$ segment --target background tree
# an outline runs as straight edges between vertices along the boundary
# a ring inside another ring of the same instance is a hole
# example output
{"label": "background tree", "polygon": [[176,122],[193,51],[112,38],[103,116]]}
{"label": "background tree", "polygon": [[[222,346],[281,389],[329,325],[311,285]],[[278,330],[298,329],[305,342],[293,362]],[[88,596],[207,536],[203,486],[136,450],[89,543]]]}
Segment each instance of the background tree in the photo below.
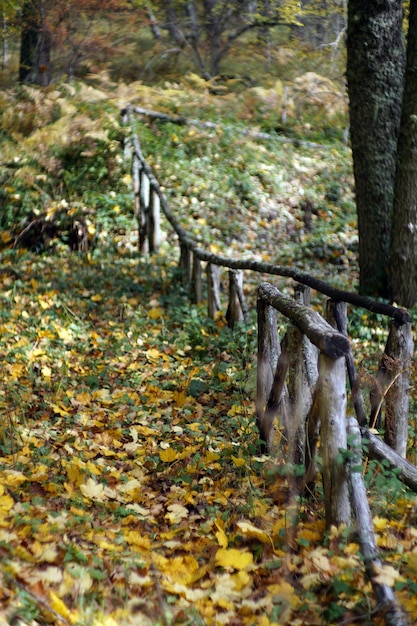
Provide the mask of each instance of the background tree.
{"label": "background tree", "polygon": [[159,0],[152,4],[160,28],[165,28],[175,49],[170,52],[180,51],[187,55],[197,67],[200,74],[207,79],[212,78],[220,73],[221,64],[237,40],[250,30],[260,29],[264,36],[267,29],[283,24],[296,24],[301,4],[295,0],[256,2],[252,0],[211,0],[200,2],[193,0],[175,0],[163,1]]}
{"label": "background tree", "polygon": [[121,0],[56,0],[52,3],[42,0],[24,0],[21,12],[21,35],[19,77],[19,82],[31,82],[44,86],[48,85],[52,77],[52,61],[58,58],[60,63],[56,65],[65,67],[65,73],[72,77],[78,65],[88,54],[91,49],[97,42],[94,35],[94,24],[99,20],[103,13],[121,8],[126,4]]}
{"label": "background tree", "polygon": [[355,182],[359,237],[360,291],[364,293],[388,296],[388,272],[396,157],[404,79],[405,54],[402,31],[403,11],[401,0],[349,0],[348,12],[347,59],[347,75],[350,109],[351,141]]}
{"label": "background tree", "polygon": [[50,58],[51,50],[51,37],[46,20],[46,10],[43,0],[25,0],[23,4],[21,16],[22,23],[20,48],[19,81],[22,83],[28,82],[35,83],[45,86],[50,83],[51,71],[51,62]]}
{"label": "background tree", "polygon": [[1,66],[3,71],[7,68],[9,57],[9,39],[15,35],[16,18],[20,3],[19,0],[0,0],[0,11],[2,54]]}
{"label": "background tree", "polygon": [[416,303],[417,299],[417,0],[411,0],[409,17],[405,82],[400,131],[398,143],[397,166],[396,170],[390,266],[390,278],[392,294],[395,301],[404,306],[411,307]]}

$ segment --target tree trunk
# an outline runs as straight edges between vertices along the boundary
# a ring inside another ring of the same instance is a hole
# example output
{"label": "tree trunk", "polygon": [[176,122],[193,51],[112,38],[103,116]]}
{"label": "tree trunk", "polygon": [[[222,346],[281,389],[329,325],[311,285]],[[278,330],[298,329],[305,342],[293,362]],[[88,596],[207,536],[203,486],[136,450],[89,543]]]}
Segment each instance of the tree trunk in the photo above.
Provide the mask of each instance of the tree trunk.
{"label": "tree trunk", "polygon": [[356,191],[359,238],[360,287],[362,293],[384,296],[388,294],[388,282],[387,273],[390,245],[391,220],[394,191],[395,167],[403,88],[405,58],[402,31],[403,9],[401,0],[349,0],[348,12],[347,61],[347,76],[350,105],[351,140]]}
{"label": "tree trunk", "polygon": [[51,64],[50,60],[51,52],[51,36],[46,24],[44,12],[44,7],[42,1],[38,2],[34,0],[25,0],[22,10],[22,25],[20,45],[19,80],[20,83],[34,83],[42,86],[46,86],[50,83],[51,77]]}
{"label": "tree trunk", "polygon": [[390,266],[389,270],[392,295],[394,300],[404,306],[411,307],[417,302],[417,0],[411,0],[408,31],[407,55],[403,104],[398,149],[392,229],[392,236]]}
{"label": "tree trunk", "polygon": [[7,19],[5,15],[3,13],[2,34],[2,71],[6,70],[8,59],[8,28]]}
{"label": "tree trunk", "polygon": [[24,83],[32,79],[36,66],[36,53],[39,40],[39,35],[41,26],[40,21],[40,16],[36,6],[32,0],[26,0],[23,5],[22,12],[22,26],[20,44],[19,82]]}

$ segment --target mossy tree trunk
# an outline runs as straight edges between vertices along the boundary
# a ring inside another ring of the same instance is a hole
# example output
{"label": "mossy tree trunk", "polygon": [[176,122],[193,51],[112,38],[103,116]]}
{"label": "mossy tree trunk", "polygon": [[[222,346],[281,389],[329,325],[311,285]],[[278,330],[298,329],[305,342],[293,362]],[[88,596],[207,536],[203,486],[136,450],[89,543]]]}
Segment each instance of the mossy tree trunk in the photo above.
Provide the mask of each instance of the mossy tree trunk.
{"label": "mossy tree trunk", "polygon": [[405,56],[402,32],[403,9],[401,0],[349,0],[348,12],[347,59],[347,76],[350,107],[351,140],[355,179],[359,237],[360,289],[362,293],[382,296],[388,293],[388,267],[390,247],[391,220],[394,191],[395,169],[403,87]]}
{"label": "mossy tree trunk", "polygon": [[398,149],[397,166],[395,186],[390,266],[390,280],[393,299],[403,306],[412,307],[417,301],[417,0],[411,0],[409,20],[404,93]]}

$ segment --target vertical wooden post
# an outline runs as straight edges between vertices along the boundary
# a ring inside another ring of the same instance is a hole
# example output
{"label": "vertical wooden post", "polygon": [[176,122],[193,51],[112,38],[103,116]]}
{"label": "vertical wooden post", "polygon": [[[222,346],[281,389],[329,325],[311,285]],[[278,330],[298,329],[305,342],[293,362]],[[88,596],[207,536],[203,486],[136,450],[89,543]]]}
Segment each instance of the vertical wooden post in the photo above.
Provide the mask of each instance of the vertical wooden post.
{"label": "vertical wooden post", "polygon": [[243,321],[244,317],[238,294],[239,287],[242,288],[243,280],[243,272],[240,270],[229,270],[229,301],[226,316],[230,329],[234,327],[235,323]]}
{"label": "vertical wooden post", "polygon": [[192,278],[192,287],[193,299],[196,304],[202,303],[203,298],[202,274],[201,265],[201,261],[195,253],[193,253]]}
{"label": "vertical wooden post", "polygon": [[191,252],[189,248],[184,244],[180,242],[180,255],[179,266],[182,271],[182,275],[181,277],[183,285],[189,287],[191,283],[192,274],[191,261]]}
{"label": "vertical wooden post", "polygon": [[148,224],[149,253],[157,252],[159,248],[161,236],[160,223],[160,200],[159,196],[153,187],[151,187],[150,194]]}
{"label": "vertical wooden post", "polygon": [[139,250],[141,254],[145,254],[149,252],[148,212],[149,210],[150,182],[148,177],[142,168],[139,177],[139,215],[138,219],[139,227]]}
{"label": "vertical wooden post", "polygon": [[248,308],[246,300],[243,289],[243,271],[237,271],[239,272],[234,271],[231,276],[232,281],[233,280],[242,315],[243,319],[246,323],[249,323],[250,319]]}
{"label": "vertical wooden post", "polygon": [[[306,422],[312,406],[314,389],[317,381],[318,373],[318,350],[310,341],[295,325],[291,324],[287,331],[288,356],[289,360],[288,369],[288,415],[287,434],[289,445],[289,462],[299,466],[306,462]],[[310,289],[302,285],[297,285],[295,295],[300,304],[307,306],[310,304]]]}
{"label": "vertical wooden post", "polygon": [[323,482],[325,499],[326,525],[328,529],[331,525],[350,524],[350,506],[344,461],[340,457],[340,449],[347,449],[346,420],[346,384],[345,361],[343,357],[334,359],[320,352],[319,361],[319,375],[317,385],[317,408],[320,418],[321,426],[320,447],[323,465]]}
{"label": "vertical wooden post", "polygon": [[378,376],[382,383],[382,387],[386,389],[385,398],[385,441],[400,455],[405,458],[408,438],[409,396],[409,386],[410,368],[413,351],[413,345],[411,323],[400,324],[392,319],[384,355],[379,366]]}
{"label": "vertical wooden post", "polygon": [[256,419],[261,438],[265,443],[266,448],[270,453],[273,447],[274,435],[273,424],[275,413],[270,412],[269,417],[266,414],[266,404],[271,392],[276,369],[281,350],[279,342],[277,327],[277,317],[276,310],[258,297],[257,304],[258,351],[257,360],[257,380],[256,403]]}
{"label": "vertical wooden post", "polygon": [[138,242],[139,252],[141,252],[140,240],[141,226],[141,214],[140,191],[141,163],[135,151],[134,152],[132,162],[132,176],[134,195],[134,211],[135,215],[138,225]]}
{"label": "vertical wooden post", "polygon": [[[367,418],[363,398],[358,384],[353,355],[351,349],[345,358],[348,377],[352,394],[352,401],[358,421],[361,426],[365,426],[367,423]],[[328,303],[328,321],[338,329],[344,336],[348,337],[347,326],[347,307],[346,303],[330,300]]]}
{"label": "vertical wooden post", "polygon": [[220,266],[208,263],[206,267],[207,285],[207,290],[208,316],[210,319],[214,319],[217,312],[221,310],[220,293]]}
{"label": "vertical wooden post", "polygon": [[298,465],[305,464],[306,422],[312,406],[314,389],[317,381],[318,373],[317,365],[318,361],[318,352],[308,339],[295,325],[291,324],[288,329],[286,340],[288,347],[288,356],[289,360],[288,369],[288,415],[287,434],[289,445],[289,462]]}

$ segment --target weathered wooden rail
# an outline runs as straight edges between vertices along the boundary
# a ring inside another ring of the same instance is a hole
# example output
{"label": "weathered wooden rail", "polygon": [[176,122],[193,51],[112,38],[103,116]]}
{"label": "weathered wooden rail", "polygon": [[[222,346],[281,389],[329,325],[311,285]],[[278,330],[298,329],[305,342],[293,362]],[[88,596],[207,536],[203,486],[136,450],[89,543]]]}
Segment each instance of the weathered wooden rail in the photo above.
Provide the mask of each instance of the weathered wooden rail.
{"label": "weathered wooden rail", "polygon": [[[198,246],[172,214],[165,195],[142,153],[137,135],[132,131],[126,149],[131,159],[140,254],[157,251],[160,241],[160,212],[164,214],[176,235],[180,250],[179,261],[184,283],[189,286],[193,300],[197,303],[207,300],[208,315],[212,318],[221,307],[220,288],[220,267],[229,269],[227,318],[230,326],[250,318],[243,288],[243,270],[249,270],[260,273],[292,278],[299,285],[293,299],[266,281],[258,286],[257,311],[258,343],[257,371],[256,419],[264,450],[276,455],[275,423],[284,435],[286,459],[290,467],[297,468],[293,484],[298,490],[310,489],[315,479],[317,450],[320,445],[327,526],[349,524],[354,513],[366,566],[378,601],[384,605],[387,624],[401,625],[408,623],[389,586],[375,582],[379,559],[362,475],[358,470],[362,461],[362,450],[358,440],[366,441],[366,452],[370,457],[388,462],[407,486],[417,492],[417,468],[406,460],[409,404],[409,379],[413,350],[411,318],[407,311],[354,293],[334,288],[323,281],[297,269],[246,259],[235,259],[211,253]],[[371,390],[369,416],[362,394],[347,333],[346,303],[385,315],[390,319],[388,339]],[[310,287],[328,297],[325,318],[309,306]],[[371,431],[381,413],[382,403],[385,415],[385,441]],[[134,126],[133,109],[128,106],[123,113],[125,123]],[[279,337],[278,313],[285,318],[287,329],[283,337]],[[356,417],[347,416],[348,389],[346,375],[349,382],[351,404]],[[203,263],[206,264],[206,281],[203,281]],[[353,436],[354,444],[348,445],[348,434]],[[206,299],[202,291],[206,284]]]}

